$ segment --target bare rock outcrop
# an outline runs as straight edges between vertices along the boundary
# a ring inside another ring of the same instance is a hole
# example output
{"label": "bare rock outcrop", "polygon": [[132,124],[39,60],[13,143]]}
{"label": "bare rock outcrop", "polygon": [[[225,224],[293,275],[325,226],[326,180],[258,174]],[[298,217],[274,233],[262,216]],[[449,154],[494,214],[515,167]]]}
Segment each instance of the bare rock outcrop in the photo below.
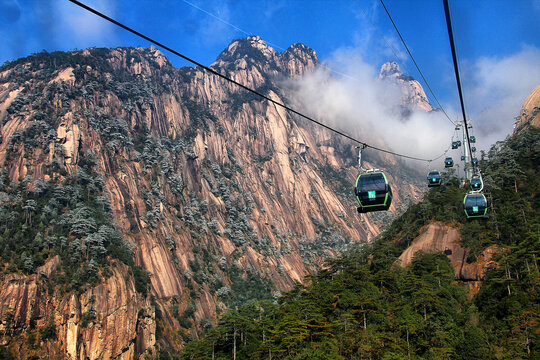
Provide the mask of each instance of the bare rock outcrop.
{"label": "bare rock outcrop", "polygon": [[75,122],[74,124],[71,114],[67,114],[65,122],[59,125],[56,131],[57,133],[57,140],[63,147],[66,157],[66,165],[73,165],[77,163],[78,159],[78,154],[80,142],[80,131],[78,126]]}
{"label": "bare rock outcrop", "polygon": [[422,229],[421,233],[400,256],[397,262],[400,266],[404,267],[411,263],[418,252],[430,253],[443,252],[449,257],[452,267],[454,268],[456,280],[465,281],[479,281],[483,279],[487,270],[492,264],[492,258],[496,251],[496,246],[486,248],[474,263],[467,263],[466,259],[471,250],[464,248],[460,245],[461,235],[458,229],[439,222],[433,222]]}
{"label": "bare rock outcrop", "polygon": [[516,118],[516,122],[514,128],[514,135],[518,134],[528,127],[531,126],[538,128],[540,128],[540,84],[530,94],[525,101],[519,114]]}
{"label": "bare rock outcrop", "polygon": [[434,108],[429,102],[423,88],[418,81],[409,76],[404,75],[399,66],[396,62],[386,62],[381,68],[379,76],[379,79],[392,82],[398,85],[398,87],[401,92],[401,105],[405,108],[410,108],[413,110],[419,109],[428,112],[434,110]]}
{"label": "bare rock outcrop", "polygon": [[[57,329],[57,340],[52,347],[74,359],[134,359],[151,351],[156,341],[156,306],[163,313],[162,326],[173,330],[164,334],[172,344],[178,338],[182,314],[189,309],[191,328],[180,331],[193,336],[227,306],[228,297],[235,282],[253,278],[282,291],[322,266],[324,259],[347,250],[352,243],[372,240],[399,209],[420,196],[420,189],[399,173],[388,175],[397,190],[389,214],[357,215],[352,188],[357,172],[351,146],[327,131],[298,121],[284,110],[198,68],[174,68],[157,49],[119,48],[115,49],[90,49],[62,54],[52,69],[24,60],[0,73],[0,165],[13,183],[25,179],[30,185],[41,179],[61,182],[78,172],[80,163],[91,155],[113,219],[125,242],[132,245],[135,264],[148,271],[153,304],[137,293],[124,265],[116,263],[112,275],[82,294],[62,294],[43,291],[44,275],[9,274],[0,283],[0,317],[9,309],[20,309],[15,315],[19,331],[28,327],[31,316],[37,316],[40,328],[52,317]],[[280,53],[256,36],[231,42],[211,67],[243,84],[259,90],[278,102],[285,103],[285,96],[277,84],[285,78],[299,76],[316,68],[318,61],[314,51],[299,43]],[[394,157],[383,158],[379,167],[400,168]],[[13,73],[26,76],[24,85]]]}

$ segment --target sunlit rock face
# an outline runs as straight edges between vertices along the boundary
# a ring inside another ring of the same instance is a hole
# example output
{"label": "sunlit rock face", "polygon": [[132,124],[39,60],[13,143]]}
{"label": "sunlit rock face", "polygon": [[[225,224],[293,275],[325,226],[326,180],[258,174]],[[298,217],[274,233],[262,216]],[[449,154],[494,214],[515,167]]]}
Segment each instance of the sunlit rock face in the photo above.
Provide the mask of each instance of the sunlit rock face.
{"label": "sunlit rock face", "polygon": [[[149,272],[151,299],[136,292],[131,272],[117,260],[111,260],[112,274],[80,294],[45,290],[48,276],[8,274],[1,278],[0,317],[15,307],[16,330],[10,345],[34,354],[23,345],[23,334],[32,317],[41,328],[52,318],[56,326],[56,339],[51,346],[51,358],[90,359],[135,359],[154,353],[159,340],[179,349],[185,339],[215,322],[219,312],[243,299],[267,296],[278,290],[285,290],[322,266],[324,259],[345,251],[354,243],[370,240],[389,224],[393,216],[422,195],[413,177],[392,158],[383,158],[377,168],[393,167],[387,174],[395,192],[390,212],[359,216],[352,189],[358,171],[353,145],[226,81],[199,68],[174,68],[158,49],[120,48],[112,49],[89,49],[67,53],[40,54],[5,65],[0,70],[0,167],[14,183],[25,179],[31,188],[38,179],[62,181],[77,172],[83,159],[95,158],[95,171],[101,176],[115,225],[133,249],[134,262]],[[314,50],[297,43],[280,54],[256,36],[232,42],[210,67],[282,104],[294,101],[294,94],[282,88],[283,81],[314,71],[319,64]],[[405,93],[418,99],[418,106],[431,109],[420,86],[388,68],[389,76],[406,85]],[[92,305],[97,316],[83,326],[81,319]],[[59,258],[46,259],[49,274],[55,274]],[[40,131],[25,131],[37,125]]]}
{"label": "sunlit rock face", "polygon": [[535,127],[540,128],[540,85],[538,85],[525,100],[519,115],[516,117],[516,121],[513,134],[515,135],[518,134],[527,128],[531,126]]}
{"label": "sunlit rock face", "polygon": [[426,226],[420,231],[420,235],[413,240],[410,245],[399,257],[396,264],[405,267],[413,262],[414,256],[420,252],[427,253],[444,253],[449,259],[451,264],[454,269],[455,279],[465,284],[469,291],[471,297],[479,290],[481,283],[490,267],[499,266],[493,259],[498,250],[496,245],[485,248],[473,263],[466,261],[471,250],[463,247],[461,243],[461,234],[458,228],[439,222],[432,222]]}

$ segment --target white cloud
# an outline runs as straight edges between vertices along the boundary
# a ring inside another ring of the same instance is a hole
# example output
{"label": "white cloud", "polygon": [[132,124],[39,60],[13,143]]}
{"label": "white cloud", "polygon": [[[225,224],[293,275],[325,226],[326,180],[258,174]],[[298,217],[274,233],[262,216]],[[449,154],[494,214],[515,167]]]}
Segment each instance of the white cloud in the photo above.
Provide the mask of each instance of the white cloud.
{"label": "white cloud", "polygon": [[369,62],[381,61],[382,58],[386,59],[391,58],[397,60],[400,64],[400,66],[404,66],[408,58],[407,54],[404,50],[400,40],[393,31],[385,33],[382,28],[374,28],[373,23],[379,23],[378,17],[381,15],[386,16],[378,1],[371,1],[368,6],[355,0],[355,16],[358,21],[359,27],[353,34],[353,45],[355,49],[361,51]]}
{"label": "white cloud", "polygon": [[[428,113],[415,111],[406,121],[400,116],[399,107],[401,100],[401,92],[396,85],[378,80],[379,69],[365,62],[359,52],[353,49],[336,51],[328,66],[332,68],[336,62],[340,64],[340,68],[351,77],[335,78],[327,70],[321,69],[293,83],[297,97],[305,111],[323,122],[339,129],[371,145],[384,148],[407,155],[424,158],[435,158],[447,149],[454,131],[453,125],[439,112]],[[425,163],[418,163],[414,166],[425,167]]]}
{"label": "white cloud", "polygon": [[[378,80],[379,69],[367,63],[361,55],[362,49],[339,49],[328,62],[328,68],[338,68],[349,76],[332,76],[327,70],[321,69],[294,82],[293,86],[304,111],[318,119],[372,145],[382,147],[399,153],[422,158],[434,158],[442,154],[449,146],[454,135],[454,127],[441,112],[426,113],[421,111],[415,112],[405,121],[396,110],[400,103],[400,93],[396,86]],[[540,49],[525,46],[520,52],[503,58],[482,58],[464,65],[462,81],[468,85],[464,90],[468,116],[474,125],[473,132],[478,140],[476,148],[487,150],[495,141],[502,140],[512,132],[514,117],[518,115],[524,100],[540,82]],[[456,107],[442,104],[451,119],[461,119],[461,111]],[[460,158],[462,149],[448,152],[455,160]],[[433,167],[441,167],[443,159],[434,162]],[[415,167],[424,168],[426,164],[416,162]]]}
{"label": "white cloud", "polygon": [[[80,7],[72,3],[62,0],[58,0],[54,2],[55,11],[59,16],[55,29],[55,36],[58,43],[72,47],[83,48],[95,46],[114,45],[117,40],[115,34],[117,30],[115,25]],[[85,4],[110,17],[115,18],[115,1],[107,0],[88,0]]]}
{"label": "white cloud", "polygon": [[476,127],[476,132],[479,139],[481,148],[486,149],[497,140],[502,140],[513,131],[514,117],[518,115],[525,99],[540,82],[540,49],[525,45],[520,52],[504,57],[483,57],[472,63],[466,63],[464,67],[464,89],[466,100],[466,109]]}

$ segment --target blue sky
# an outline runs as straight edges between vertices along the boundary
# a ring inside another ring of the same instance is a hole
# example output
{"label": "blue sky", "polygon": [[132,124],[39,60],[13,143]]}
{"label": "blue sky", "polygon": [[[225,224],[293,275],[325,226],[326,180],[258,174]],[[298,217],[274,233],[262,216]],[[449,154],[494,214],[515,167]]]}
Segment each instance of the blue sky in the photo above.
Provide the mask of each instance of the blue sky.
{"label": "blue sky", "polygon": [[[301,42],[317,51],[319,59],[328,63],[331,69],[350,75],[354,70],[354,63],[347,62],[351,56],[376,72],[385,61],[399,61],[403,71],[420,80],[420,78],[378,0],[221,0],[82,0],[87,4],[194,59],[209,65],[232,40],[252,34],[260,36],[279,52],[292,44]],[[488,132],[489,119],[494,114],[517,115],[520,103],[540,81],[540,0],[450,0],[458,54],[463,74],[467,111],[478,118]],[[48,51],[81,49],[86,47],[149,46],[146,42],[84,11],[66,0],[0,0],[0,64],[44,49]],[[458,113],[458,101],[446,29],[442,0],[386,0],[385,3],[412,52],[438,98],[449,112]],[[389,50],[367,19],[361,9],[365,11],[397,53],[399,59]],[[191,65],[165,52],[176,67]],[[504,124],[502,131],[493,131],[499,137],[511,131],[511,125]],[[505,111],[492,107],[496,103],[505,103]]]}

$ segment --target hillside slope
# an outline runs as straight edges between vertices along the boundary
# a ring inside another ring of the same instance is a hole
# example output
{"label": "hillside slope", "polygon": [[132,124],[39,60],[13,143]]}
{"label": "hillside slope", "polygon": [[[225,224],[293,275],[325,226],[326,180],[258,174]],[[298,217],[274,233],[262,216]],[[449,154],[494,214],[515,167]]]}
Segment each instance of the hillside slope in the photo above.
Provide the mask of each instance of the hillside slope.
{"label": "hillside slope", "polygon": [[[430,190],[422,202],[412,206],[370,245],[360,246],[339,259],[329,260],[325,269],[310,277],[280,298],[278,303],[262,302],[248,305],[226,313],[216,328],[210,330],[204,339],[187,345],[179,359],[206,359],[221,358],[252,359],[441,359],[537,359],[540,354],[540,274],[538,262],[540,222],[539,203],[540,182],[537,177],[540,161],[540,129],[530,128],[515,136],[494,145],[481,163],[486,179],[486,191],[490,200],[490,219],[467,221],[461,204],[465,191],[451,172],[445,174],[444,185]],[[463,285],[463,267],[478,263],[486,254],[487,250],[494,261],[479,274],[482,284],[477,294],[470,300]],[[463,262],[454,263],[454,250],[461,252]],[[452,254],[442,252],[449,246]],[[399,258],[403,267],[396,265]]]}

